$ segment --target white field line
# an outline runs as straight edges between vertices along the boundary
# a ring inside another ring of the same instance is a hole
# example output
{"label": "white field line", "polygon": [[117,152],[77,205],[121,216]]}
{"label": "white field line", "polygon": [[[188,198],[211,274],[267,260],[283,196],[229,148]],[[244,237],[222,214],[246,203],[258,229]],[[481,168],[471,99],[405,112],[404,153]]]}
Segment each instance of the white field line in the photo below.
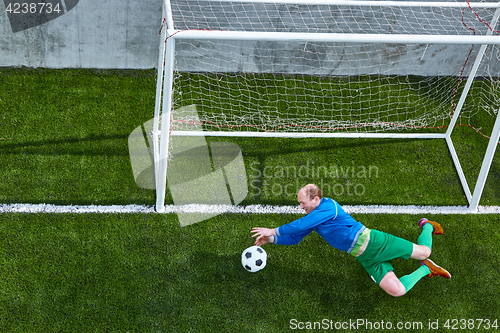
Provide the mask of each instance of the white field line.
{"label": "white field line", "polygon": [[[0,213],[155,213],[154,207],[141,205],[112,205],[108,206],[92,205],[81,206],[77,205],[26,204],[0,204]],[[351,206],[347,205],[343,207],[345,211],[351,214],[407,214],[411,215],[426,214],[500,214],[500,206],[479,206],[477,212],[473,212],[467,206],[418,206],[414,205],[406,206],[378,205],[367,205]],[[249,214],[303,214],[304,212],[297,206],[277,206],[255,205],[243,206],[221,205],[210,205],[193,204],[189,205],[169,205],[165,206],[165,213],[203,213],[220,214],[224,213]]]}

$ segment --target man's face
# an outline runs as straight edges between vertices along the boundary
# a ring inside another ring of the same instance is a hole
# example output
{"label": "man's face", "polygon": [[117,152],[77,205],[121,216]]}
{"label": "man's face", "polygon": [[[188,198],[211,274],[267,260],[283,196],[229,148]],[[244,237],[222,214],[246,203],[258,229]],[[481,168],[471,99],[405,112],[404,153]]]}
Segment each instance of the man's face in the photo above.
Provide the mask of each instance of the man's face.
{"label": "man's face", "polygon": [[301,210],[302,209],[308,214],[312,211],[319,205],[320,199],[318,196],[311,200],[309,198],[306,194],[304,190],[300,190],[298,194],[298,201],[300,205]]}

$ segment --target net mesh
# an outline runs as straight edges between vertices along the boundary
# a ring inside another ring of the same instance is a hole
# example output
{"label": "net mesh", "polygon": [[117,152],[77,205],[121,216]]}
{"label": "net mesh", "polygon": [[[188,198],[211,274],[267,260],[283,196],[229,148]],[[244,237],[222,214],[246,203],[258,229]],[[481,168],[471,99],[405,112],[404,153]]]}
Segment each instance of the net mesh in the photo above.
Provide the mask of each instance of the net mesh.
{"label": "net mesh", "polygon": [[208,29],[213,30],[279,32],[331,33],[392,34],[396,33],[407,34],[468,35],[472,33],[485,34],[488,30],[488,22],[491,22],[494,10],[490,8],[477,7],[470,3],[462,2],[463,5],[455,7],[423,7],[407,6],[403,1],[401,5],[390,6],[330,5],[310,5],[259,3],[245,3],[222,1],[191,1],[176,1],[171,3],[174,28],[178,30]]}
{"label": "net mesh", "polygon": [[[173,112],[172,130],[187,130],[195,123],[210,131],[328,132],[442,131],[449,125],[480,45],[373,43],[340,43],[285,41],[229,41],[202,39],[185,40],[178,38],[176,42],[175,73],[172,110],[195,104],[198,115],[196,122],[181,118]],[[491,30],[497,35],[496,27],[489,27],[495,9],[476,7],[470,3],[460,7],[437,7],[304,5],[249,3],[218,1],[179,1],[171,4],[175,30],[207,30],[326,33],[449,35],[484,35]],[[471,125],[471,121],[478,112],[496,113],[499,106],[498,88],[499,56],[498,46],[490,46],[479,68],[475,82],[461,112],[460,122]]]}

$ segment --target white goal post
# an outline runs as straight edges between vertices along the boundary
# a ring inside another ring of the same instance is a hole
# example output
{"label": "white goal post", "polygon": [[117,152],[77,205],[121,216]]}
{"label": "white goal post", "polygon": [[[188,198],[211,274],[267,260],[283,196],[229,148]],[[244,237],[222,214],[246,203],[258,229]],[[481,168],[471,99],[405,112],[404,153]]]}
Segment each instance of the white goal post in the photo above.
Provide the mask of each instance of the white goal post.
{"label": "white goal post", "polygon": [[[446,140],[471,211],[477,210],[500,134],[500,121],[497,117],[474,190],[470,190],[451,138],[455,125],[471,117],[480,109],[491,109],[496,116],[500,107],[497,91],[471,100],[475,80],[479,78],[495,79],[500,76],[500,38],[497,27],[500,14],[500,2],[462,2],[293,0],[164,0],[163,17],[161,26],[155,113],[152,137],[154,152],[156,192],[156,211],[164,212],[170,136],[316,137],[375,138],[425,138]],[[200,119],[181,119],[174,111],[195,103]]]}

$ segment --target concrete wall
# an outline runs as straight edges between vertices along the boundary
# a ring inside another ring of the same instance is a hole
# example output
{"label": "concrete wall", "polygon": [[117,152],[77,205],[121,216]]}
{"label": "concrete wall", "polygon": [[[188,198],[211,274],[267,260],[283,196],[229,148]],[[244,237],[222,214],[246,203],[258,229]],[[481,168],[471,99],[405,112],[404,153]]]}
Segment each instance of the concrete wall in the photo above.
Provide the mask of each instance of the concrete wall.
{"label": "concrete wall", "polygon": [[[65,10],[58,15],[40,17],[38,21],[5,11],[7,4],[22,0],[4,0],[0,5],[0,67],[19,66],[57,68],[153,68],[157,66],[159,39],[163,0],[44,0],[45,2],[60,3]],[[246,43],[234,42],[232,50],[228,52],[228,46],[219,46],[213,42],[205,48],[200,46],[208,42],[197,41],[193,43],[179,42],[177,48],[179,69],[192,70],[193,61],[203,64],[196,71],[222,71],[269,72],[346,75],[363,74],[363,70],[354,69],[352,62],[348,63],[344,59],[356,57],[361,69],[366,59],[359,58],[356,48],[341,48],[323,44],[297,44],[291,47],[288,43],[250,42]],[[265,12],[269,21],[262,21],[260,26],[253,25],[261,18],[236,19],[238,12],[249,9],[229,6],[232,13],[220,12],[206,9],[206,2],[199,6],[194,2],[178,0],[173,5],[176,29],[230,29],[243,28],[251,30],[284,29],[292,29],[295,21],[299,22],[304,13],[309,14],[308,9],[300,6],[295,11],[283,10],[281,6],[262,9],[258,6],[252,6],[254,18]],[[377,60],[380,73],[398,74],[397,62],[406,64],[404,71],[412,70],[412,74],[423,75],[457,75],[457,68],[462,69],[471,45],[448,46],[436,45],[428,47],[422,44],[413,54],[400,54],[398,45],[382,45],[357,47],[372,47],[372,53],[385,54]],[[326,22],[323,32],[341,30],[338,25],[344,21],[320,16],[325,13],[318,12],[314,22]],[[485,30],[486,25],[479,22],[472,13],[468,13],[468,26],[477,25],[477,31]],[[428,13],[415,18],[413,23],[408,21],[404,30],[421,28],[420,22]],[[495,58],[495,62],[490,69],[496,73],[500,72],[499,61]],[[388,26],[383,29],[393,30],[397,27]],[[186,18],[183,13],[191,13]],[[210,58],[215,54],[218,58]]]}
{"label": "concrete wall", "polygon": [[[71,9],[66,8],[64,14],[43,24],[17,32],[13,31],[12,23],[16,24],[20,18],[14,14],[8,15],[5,9],[5,1],[0,3],[0,67],[13,66],[43,67],[52,68],[152,68],[157,66],[159,35],[162,13],[162,0],[81,0]],[[63,2],[69,7],[69,0]]]}

